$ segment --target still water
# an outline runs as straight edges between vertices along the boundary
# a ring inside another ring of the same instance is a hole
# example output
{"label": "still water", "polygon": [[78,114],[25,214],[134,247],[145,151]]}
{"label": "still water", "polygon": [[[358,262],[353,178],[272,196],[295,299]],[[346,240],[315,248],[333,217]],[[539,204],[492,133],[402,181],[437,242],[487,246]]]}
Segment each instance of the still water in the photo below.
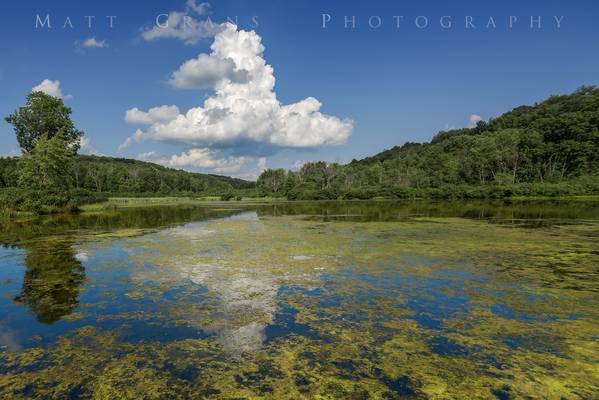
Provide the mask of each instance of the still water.
{"label": "still water", "polygon": [[524,398],[599,399],[599,203],[440,204],[418,203],[315,203],[248,205],[232,203],[221,205],[158,207],[56,217],[0,224],[0,398],[135,399],[254,399],[385,399],[408,398],[457,399],[509,399]]}

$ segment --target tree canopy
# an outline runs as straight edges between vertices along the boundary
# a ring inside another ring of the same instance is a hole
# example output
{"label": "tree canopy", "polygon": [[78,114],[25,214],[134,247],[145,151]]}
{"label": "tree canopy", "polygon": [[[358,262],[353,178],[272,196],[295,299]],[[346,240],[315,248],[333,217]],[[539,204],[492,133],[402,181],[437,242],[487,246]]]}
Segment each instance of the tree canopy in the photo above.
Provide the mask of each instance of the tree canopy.
{"label": "tree canopy", "polygon": [[[569,95],[555,96],[532,106],[521,106],[496,118],[479,122],[473,127],[439,132],[430,143],[406,143],[367,158],[344,165],[314,162],[304,164],[299,171],[285,172],[284,194],[291,198],[356,198],[452,195],[460,195],[467,190],[472,195],[484,197],[497,190],[507,193],[536,185],[534,190],[541,192],[551,185],[561,185],[581,179],[595,182],[599,181],[599,87],[585,86]],[[283,180],[281,171],[265,170],[257,182],[270,182],[275,174],[278,181]],[[266,184],[258,186],[265,192],[276,194],[281,192]],[[594,183],[581,191],[587,192],[598,186]]]}
{"label": "tree canopy", "polygon": [[49,140],[57,135],[61,136],[69,146],[75,150],[79,150],[79,142],[81,137],[84,133],[80,130],[76,129],[71,118],[72,110],[64,104],[62,99],[48,95],[40,91],[29,93],[25,105],[21,107],[5,118],[7,122],[13,125],[18,143],[24,153],[28,153],[33,150],[38,140],[45,134]]}

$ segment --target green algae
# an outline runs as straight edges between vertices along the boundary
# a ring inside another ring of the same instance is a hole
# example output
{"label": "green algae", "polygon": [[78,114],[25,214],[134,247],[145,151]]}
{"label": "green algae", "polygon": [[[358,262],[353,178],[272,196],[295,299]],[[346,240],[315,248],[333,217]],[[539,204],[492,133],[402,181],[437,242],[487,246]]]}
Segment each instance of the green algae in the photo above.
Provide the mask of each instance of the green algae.
{"label": "green algae", "polygon": [[[104,299],[59,310],[63,319],[81,320],[95,308],[127,301],[130,307],[99,315],[96,321],[114,320],[124,325],[144,321],[173,330],[179,326],[198,331],[195,338],[128,340],[123,329],[86,326],[67,333],[51,344],[1,352],[0,394],[12,398],[174,399],[179,398],[271,399],[408,398],[456,399],[469,398],[546,398],[589,399],[599,392],[599,368],[599,254],[596,249],[599,224],[592,221],[539,228],[450,217],[418,217],[386,222],[323,221],[301,215],[260,215],[248,211],[231,218],[216,219],[149,232],[91,235],[87,240],[66,241],[74,254],[84,253],[97,263],[94,270],[106,272],[127,268],[127,275],[116,281],[125,289],[107,293]],[[126,255],[127,266],[110,258],[114,247]],[[108,289],[114,281],[90,283]],[[39,308],[33,299],[29,307]]]}

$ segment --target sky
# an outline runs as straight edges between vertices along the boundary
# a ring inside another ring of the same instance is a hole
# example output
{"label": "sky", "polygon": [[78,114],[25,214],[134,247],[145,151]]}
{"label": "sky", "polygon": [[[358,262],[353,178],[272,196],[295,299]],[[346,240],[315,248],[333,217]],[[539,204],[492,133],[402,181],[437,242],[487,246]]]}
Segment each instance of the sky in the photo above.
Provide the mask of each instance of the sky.
{"label": "sky", "polygon": [[[218,0],[75,1],[37,1],[4,1],[0,17],[0,114],[4,117],[23,104],[28,93],[36,89],[61,98],[71,108],[76,126],[85,132],[81,153],[143,159],[179,169],[255,179],[264,168],[297,168],[307,161],[349,162],[407,142],[426,142],[439,130],[470,126],[480,119],[487,120],[520,105],[541,101],[551,95],[570,93],[582,85],[599,85],[599,2],[592,0],[494,1],[390,1],[316,0],[312,1]],[[0,121],[0,157],[20,154],[11,125]]]}

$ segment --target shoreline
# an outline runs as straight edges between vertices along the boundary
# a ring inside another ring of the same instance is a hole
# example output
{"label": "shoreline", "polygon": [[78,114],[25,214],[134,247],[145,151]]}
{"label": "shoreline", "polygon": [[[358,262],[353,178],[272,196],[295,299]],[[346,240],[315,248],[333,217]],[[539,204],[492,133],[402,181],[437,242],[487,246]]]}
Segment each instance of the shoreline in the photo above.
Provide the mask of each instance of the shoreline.
{"label": "shoreline", "polygon": [[283,204],[352,204],[385,203],[392,204],[425,203],[442,205],[443,204],[470,204],[474,203],[503,204],[537,202],[542,203],[585,202],[594,203],[599,201],[599,195],[574,195],[572,196],[517,196],[506,198],[457,199],[431,199],[427,198],[395,199],[375,198],[371,199],[329,200],[289,200],[285,198],[267,197],[256,198],[252,197],[226,201],[220,200],[218,196],[208,196],[200,198],[167,196],[163,197],[110,197],[108,201],[79,206],[79,210],[72,212],[67,211],[44,214],[36,214],[32,212],[20,211],[13,214],[0,213],[0,224],[9,221],[20,221],[50,216],[74,216],[82,214],[90,214],[112,212],[128,209],[138,209],[158,207],[197,206],[237,206]]}

